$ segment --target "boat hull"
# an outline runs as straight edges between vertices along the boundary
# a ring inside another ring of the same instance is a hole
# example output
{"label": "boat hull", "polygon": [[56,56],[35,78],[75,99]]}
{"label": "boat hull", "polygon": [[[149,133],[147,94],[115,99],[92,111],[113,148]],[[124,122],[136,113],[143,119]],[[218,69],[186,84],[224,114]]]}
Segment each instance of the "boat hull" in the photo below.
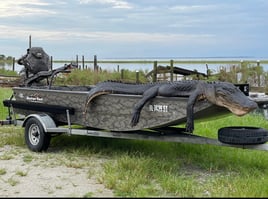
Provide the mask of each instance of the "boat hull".
{"label": "boat hull", "polygon": [[[132,109],[137,102],[141,99],[142,95],[111,94],[99,96],[92,100],[85,113],[85,104],[89,87],[81,90],[77,89],[46,89],[22,87],[13,87],[14,100],[18,102],[24,102],[28,104],[39,104],[45,106],[52,105],[66,107],[74,110],[74,113],[70,115],[71,124],[81,125],[86,127],[109,130],[110,131],[133,131],[143,129],[152,129],[161,127],[181,124],[186,122],[186,109],[188,98],[186,97],[157,97],[146,103],[141,112],[139,122],[136,126],[132,127],[130,123],[132,116]],[[204,100],[196,102],[194,109],[194,116],[195,120],[202,119],[209,119],[230,114],[230,111],[225,108],[214,105]],[[51,113],[51,111],[45,112],[47,111],[41,111],[48,114],[54,119],[57,124],[67,123],[68,121],[65,113]],[[14,109],[15,113],[27,116],[27,115],[31,114],[39,112],[30,108],[16,107]]]}

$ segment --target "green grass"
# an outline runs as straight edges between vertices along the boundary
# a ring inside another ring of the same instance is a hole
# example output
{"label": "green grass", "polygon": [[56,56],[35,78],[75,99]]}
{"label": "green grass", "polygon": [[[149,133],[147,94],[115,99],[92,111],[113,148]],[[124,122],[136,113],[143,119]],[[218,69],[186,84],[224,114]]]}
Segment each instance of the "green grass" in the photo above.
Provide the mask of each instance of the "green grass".
{"label": "green grass", "polygon": [[0,119],[6,119],[7,114],[8,116],[8,111],[7,107],[4,107],[2,102],[4,101],[2,100],[9,99],[11,97],[12,93],[12,89],[10,88],[0,88]]}
{"label": "green grass", "polygon": [[16,76],[19,74],[15,71],[3,69],[0,69],[0,75],[7,75]]}
{"label": "green grass", "polygon": [[[123,74],[123,78],[122,79],[121,72],[113,71],[113,72],[105,70],[97,72],[93,72],[95,71],[89,69],[85,70],[80,70],[76,69],[78,70],[73,70],[72,73],[63,75],[63,78],[57,78],[55,82],[56,84],[71,85],[93,85],[105,80],[120,80],[130,82],[135,82],[136,80],[136,71],[124,70]],[[148,81],[145,76],[145,72],[143,71],[139,71],[139,80],[140,82],[144,82]]]}
{"label": "green grass", "polygon": [[[126,140],[77,136],[61,136],[52,140],[51,147],[61,147],[61,150],[65,153],[71,154],[75,153],[86,156],[96,156],[107,157],[108,161],[103,164],[103,172],[98,178],[100,183],[113,190],[116,196],[123,197],[195,197],[263,197],[268,196],[268,190],[265,185],[268,183],[268,155],[267,151],[256,151],[252,150],[208,145],[192,144],[174,143],[150,141]],[[268,128],[268,123],[261,115],[249,114],[242,117],[232,116],[210,121],[196,123],[196,127],[195,134],[204,135],[211,137],[217,137],[217,129],[226,126],[256,126],[264,128]]]}
{"label": "green grass", "polygon": [[[102,163],[102,171],[94,172],[99,182],[103,184],[114,191],[115,196],[120,197],[268,197],[268,152],[220,146],[180,143],[152,141],[125,140],[105,138],[99,138],[83,136],[72,136],[62,135],[52,139],[49,149],[51,154],[55,153],[60,154],[64,157],[77,157],[81,158],[96,157],[101,157],[107,160]],[[213,138],[217,138],[217,130],[222,127],[229,126],[254,126],[268,129],[268,122],[260,114],[247,114],[246,116],[240,117],[232,115],[223,118],[207,121],[195,122],[195,129],[194,134],[205,136]],[[26,147],[24,141],[22,128],[9,126],[11,127],[0,127],[0,147],[8,144],[22,147]],[[89,170],[88,175],[92,176],[93,163],[89,161],[83,164],[78,162],[75,165],[71,160],[65,164],[68,166],[80,168],[88,166]],[[9,97],[10,89],[5,89],[1,88],[1,98]],[[27,162],[33,159],[27,154],[22,157]],[[14,184],[19,183],[10,178],[10,184]],[[84,196],[91,197],[90,192]]]}

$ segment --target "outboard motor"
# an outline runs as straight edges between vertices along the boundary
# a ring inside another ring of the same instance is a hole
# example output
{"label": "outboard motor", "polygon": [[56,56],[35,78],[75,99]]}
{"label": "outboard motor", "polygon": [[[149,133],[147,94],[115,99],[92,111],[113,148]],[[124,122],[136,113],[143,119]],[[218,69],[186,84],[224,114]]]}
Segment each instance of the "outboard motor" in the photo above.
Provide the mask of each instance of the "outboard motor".
{"label": "outboard motor", "polygon": [[23,65],[24,65],[25,68],[19,73],[21,73],[25,72],[26,80],[29,76],[34,75],[41,71],[49,71],[51,68],[51,63],[50,59],[48,55],[43,49],[42,47],[32,47],[28,49],[27,50],[27,54],[23,56],[18,60],[18,64]]}
{"label": "outboard motor", "polygon": [[[51,62],[50,58],[47,54],[43,49],[42,47],[32,47],[28,49],[27,50],[27,54],[22,56],[19,60],[18,58],[18,64],[23,65],[24,65],[24,67],[20,72],[20,74],[22,82],[21,82],[20,86],[24,86],[28,87],[33,86],[47,86],[51,88],[54,77],[59,73],[67,73],[71,72],[71,69],[76,68],[77,68],[77,65],[70,63],[72,64],[66,64],[63,66],[52,70]],[[42,80],[46,79],[47,81],[46,82],[42,81]]]}

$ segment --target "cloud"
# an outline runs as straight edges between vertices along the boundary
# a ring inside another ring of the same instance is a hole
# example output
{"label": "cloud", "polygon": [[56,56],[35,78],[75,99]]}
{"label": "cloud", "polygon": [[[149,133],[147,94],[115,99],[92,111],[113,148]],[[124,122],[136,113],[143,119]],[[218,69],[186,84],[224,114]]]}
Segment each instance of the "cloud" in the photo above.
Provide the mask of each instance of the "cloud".
{"label": "cloud", "polygon": [[[266,1],[262,0],[251,1],[239,2],[229,0],[222,2],[207,0],[200,1],[192,0],[171,0],[167,1],[159,0],[152,1],[144,0],[131,1],[127,0],[59,0],[55,1],[51,0],[4,0],[0,2],[0,35],[3,52],[5,52],[13,47],[24,46],[30,34],[33,41],[45,47],[52,46],[54,52],[54,46],[61,46],[60,53],[64,54],[69,52],[62,50],[68,46],[75,52],[79,52],[83,48],[89,48],[93,51],[100,53],[107,51],[124,55],[128,50],[131,54],[136,47],[137,54],[144,50],[144,54],[154,54],[158,53],[165,54],[171,54],[180,50],[180,54],[184,55],[188,52],[197,51],[198,56],[202,53],[212,54],[224,52],[231,54],[230,49],[234,52],[243,54],[247,49],[251,50],[255,46],[265,46],[265,36],[267,32],[267,14],[264,10],[267,6]],[[265,47],[256,51],[255,53],[265,53]],[[13,49],[9,52],[15,53]]]}
{"label": "cloud", "polygon": [[205,11],[212,10],[218,7],[219,6],[211,5],[174,5],[176,6],[172,6],[168,9],[171,11],[177,12],[181,12],[185,13]]}
{"label": "cloud", "polygon": [[80,0],[79,3],[82,4],[97,4],[108,5],[112,7],[113,8],[127,9],[131,9],[132,7],[132,5],[126,1],[122,0]]}
{"label": "cloud", "polygon": [[204,34],[187,34],[165,33],[156,33],[134,32],[114,32],[108,31],[104,32],[100,31],[68,31],[46,30],[42,30],[31,28],[15,27],[0,25],[1,32],[0,33],[0,37],[8,39],[24,39],[31,35],[35,38],[40,40],[47,41],[67,42],[72,40],[93,41],[97,41],[114,43],[119,42],[135,43],[142,42],[167,43],[179,42],[194,41],[203,41],[214,38],[214,35]]}
{"label": "cloud", "polygon": [[4,18],[18,16],[32,15],[37,14],[39,15],[44,14],[44,15],[51,14],[55,14],[55,12],[47,9],[44,7],[50,5],[51,4],[41,0],[21,0],[17,1],[11,0],[0,1],[0,18]]}

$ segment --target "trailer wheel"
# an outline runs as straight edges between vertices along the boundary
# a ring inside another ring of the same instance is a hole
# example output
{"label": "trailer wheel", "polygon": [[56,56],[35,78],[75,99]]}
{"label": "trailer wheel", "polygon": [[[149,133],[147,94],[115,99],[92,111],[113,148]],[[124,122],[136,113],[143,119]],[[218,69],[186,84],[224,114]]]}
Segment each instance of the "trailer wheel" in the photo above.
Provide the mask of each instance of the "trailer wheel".
{"label": "trailer wheel", "polygon": [[50,142],[51,136],[45,132],[43,127],[39,120],[35,118],[30,118],[27,122],[26,120],[25,129],[25,141],[29,149],[36,152],[46,151],[48,149]]}
{"label": "trailer wheel", "polygon": [[266,129],[255,127],[248,127],[238,126],[234,126],[232,127],[224,127],[218,130],[218,140],[223,143],[232,144],[242,145],[244,144],[251,145],[258,144],[262,144],[268,141],[268,132]]}

